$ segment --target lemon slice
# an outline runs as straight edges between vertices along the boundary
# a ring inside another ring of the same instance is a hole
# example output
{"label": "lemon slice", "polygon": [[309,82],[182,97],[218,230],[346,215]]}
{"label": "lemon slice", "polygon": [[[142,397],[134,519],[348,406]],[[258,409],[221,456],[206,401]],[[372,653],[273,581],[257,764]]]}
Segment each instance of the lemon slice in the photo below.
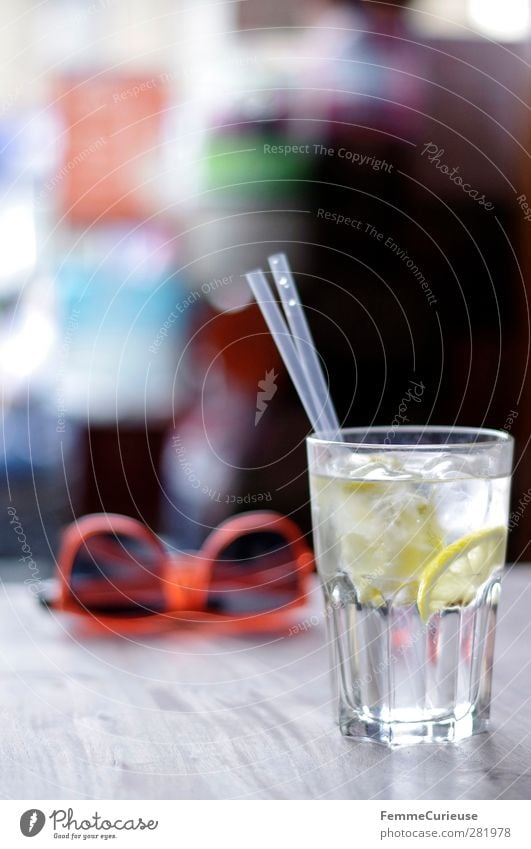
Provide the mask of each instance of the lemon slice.
{"label": "lemon slice", "polygon": [[334,575],[338,568],[350,576],[361,604],[378,608],[394,600],[400,605],[414,605],[417,600],[419,581],[425,567],[444,547],[444,539],[429,489],[412,480],[353,480],[312,476],[312,491],[318,510],[318,521],[327,528],[328,535],[324,544],[327,553],[321,557],[320,570]]}
{"label": "lemon slice", "polygon": [[419,580],[424,568],[438,552],[442,551],[444,544],[435,511],[427,498],[408,482],[387,483],[375,482],[352,485],[344,488],[333,518],[340,544],[340,560],[357,586],[363,579],[381,594],[389,596],[404,585],[414,585],[414,596],[411,603],[415,603]]}
{"label": "lemon slice", "polygon": [[478,590],[495,569],[502,567],[505,554],[506,532],[502,526],[470,533],[445,548],[431,559],[422,571],[417,598],[418,609],[423,621],[427,622],[432,613],[448,607],[465,606],[473,600]]}
{"label": "lemon slice", "polygon": [[362,579],[356,586],[356,590],[359,603],[373,607],[380,607],[384,606],[386,602],[381,593],[377,588],[372,586]]}

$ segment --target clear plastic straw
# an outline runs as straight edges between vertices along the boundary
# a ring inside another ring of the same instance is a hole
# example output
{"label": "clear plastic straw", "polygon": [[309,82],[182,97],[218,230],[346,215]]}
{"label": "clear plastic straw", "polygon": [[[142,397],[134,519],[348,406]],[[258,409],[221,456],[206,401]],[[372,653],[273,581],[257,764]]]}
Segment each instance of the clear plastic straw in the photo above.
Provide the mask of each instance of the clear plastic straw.
{"label": "clear plastic straw", "polygon": [[315,401],[314,394],[311,390],[306,373],[299,358],[298,352],[285,320],[279,307],[272,297],[272,293],[264,273],[260,268],[246,274],[246,278],[249,284],[290,376],[314,430],[320,430],[320,411]]}
{"label": "clear plastic straw", "polygon": [[320,412],[319,418],[326,430],[339,435],[340,425],[331,400],[328,388],[301,302],[297,287],[285,254],[280,253],[268,257],[270,266],[279,295],[281,299],[294,342],[298,351],[300,361],[306,374],[309,385]]}

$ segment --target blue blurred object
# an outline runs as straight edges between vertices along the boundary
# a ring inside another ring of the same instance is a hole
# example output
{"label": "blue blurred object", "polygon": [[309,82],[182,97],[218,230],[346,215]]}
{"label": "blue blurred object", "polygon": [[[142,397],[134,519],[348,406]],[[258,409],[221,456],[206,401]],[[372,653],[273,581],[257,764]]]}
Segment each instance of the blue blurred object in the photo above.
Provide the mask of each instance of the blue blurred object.
{"label": "blue blurred object", "polygon": [[[39,557],[38,566],[41,577],[48,575],[52,554],[55,549],[61,527],[68,515],[68,505],[78,492],[80,481],[80,464],[74,460],[79,457],[79,430],[74,426],[61,434],[57,433],[56,420],[47,404],[28,397],[25,403],[19,402],[3,410],[3,437],[0,446],[0,461],[2,465],[4,482],[0,504],[5,519],[7,509],[15,514],[22,529],[22,535],[32,557]],[[0,531],[0,557],[11,557],[16,567],[18,580],[28,577],[27,566],[28,554],[22,550],[22,536],[15,533],[8,514],[8,521],[3,522]]]}
{"label": "blue blurred object", "polygon": [[175,272],[175,249],[167,230],[146,225],[107,225],[84,234],[63,259],[57,271],[64,372],[63,381],[66,416],[102,423],[112,421],[159,421],[168,419],[186,400],[186,388],[179,381],[173,386],[176,363],[186,343],[191,311],[183,306],[186,302],[186,285],[181,275]]}

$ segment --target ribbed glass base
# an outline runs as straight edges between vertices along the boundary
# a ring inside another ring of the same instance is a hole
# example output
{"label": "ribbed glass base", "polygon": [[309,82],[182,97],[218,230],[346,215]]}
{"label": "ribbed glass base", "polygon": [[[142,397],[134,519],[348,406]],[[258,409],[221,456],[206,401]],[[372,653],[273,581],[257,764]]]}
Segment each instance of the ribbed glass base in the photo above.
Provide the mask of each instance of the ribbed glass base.
{"label": "ribbed glass base", "polygon": [[426,742],[434,743],[447,742],[457,742],[478,733],[486,731],[488,726],[488,719],[477,716],[472,712],[460,719],[453,717],[436,721],[405,722],[395,721],[389,722],[377,721],[370,717],[341,715],[340,724],[340,729],[343,736],[369,741],[383,743],[390,746],[409,745]]}
{"label": "ribbed glass base", "polygon": [[495,577],[482,590],[474,603],[464,607],[455,607],[433,615],[427,624],[423,622],[415,605],[395,607],[388,605],[378,608],[357,603],[350,592],[346,598],[341,579],[325,588],[333,658],[334,683],[338,705],[338,719],[341,731],[346,736],[394,745],[444,741],[455,742],[486,730],[489,716],[496,613],[500,588],[499,577]]}

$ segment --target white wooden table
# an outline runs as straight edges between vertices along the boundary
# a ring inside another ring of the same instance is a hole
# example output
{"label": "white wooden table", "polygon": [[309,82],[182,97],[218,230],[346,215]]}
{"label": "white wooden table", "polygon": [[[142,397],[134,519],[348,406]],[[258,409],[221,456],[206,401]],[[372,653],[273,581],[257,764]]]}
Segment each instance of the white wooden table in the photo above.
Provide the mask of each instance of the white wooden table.
{"label": "white wooden table", "polygon": [[172,798],[451,799],[531,798],[531,567],[518,567],[506,575],[498,634],[492,731],[457,746],[416,746],[392,751],[373,743],[358,743],[342,738],[332,719],[326,645],[319,590],[314,592],[313,626],[301,634],[272,640],[210,636],[207,631],[190,635],[174,634],[139,640],[80,639],[77,633],[65,629],[65,622],[37,605],[27,588],[17,584],[0,584],[1,767],[0,794],[2,798],[54,799],[67,798]]}

